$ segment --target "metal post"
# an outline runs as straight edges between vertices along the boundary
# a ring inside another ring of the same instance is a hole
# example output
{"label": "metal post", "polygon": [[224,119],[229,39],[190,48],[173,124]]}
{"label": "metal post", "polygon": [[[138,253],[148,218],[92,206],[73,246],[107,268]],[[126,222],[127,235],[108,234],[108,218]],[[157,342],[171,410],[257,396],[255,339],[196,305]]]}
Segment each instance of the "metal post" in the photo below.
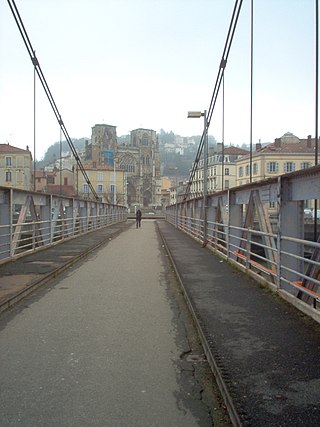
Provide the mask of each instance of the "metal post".
{"label": "metal post", "polygon": [[[318,0],[316,0],[315,15],[316,22],[315,24],[316,28],[315,59],[316,64],[315,71],[316,76],[315,77],[315,165],[318,165],[318,67],[319,63],[318,58],[319,44],[318,46],[319,30],[319,15]],[[317,241],[318,234],[317,231],[317,217],[318,201],[316,198],[314,201],[314,241]]]}
{"label": "metal post", "polygon": [[175,225],[178,229],[178,168],[176,168],[176,195],[175,212]]}
{"label": "metal post", "polygon": [[250,167],[249,165],[250,171],[250,184],[252,181],[252,163],[253,149],[252,144],[253,146],[252,135],[252,127],[253,107],[253,0],[251,0],[251,71],[250,82],[251,86],[250,95],[250,157]]}
{"label": "metal post", "polygon": [[204,247],[207,243],[207,235],[207,193],[208,161],[208,127],[207,112],[205,109],[204,112],[198,111],[188,111],[188,118],[197,118],[204,117],[204,122],[203,141],[201,138],[201,142],[203,145],[203,202],[203,243]]}
{"label": "metal post", "polygon": [[60,195],[62,195],[62,135],[61,126],[60,128],[60,163],[59,161],[60,169],[59,177],[60,183]]}
{"label": "metal post", "polygon": [[221,173],[222,179],[221,189],[224,190],[224,115],[225,107],[224,102],[225,104],[225,98],[224,93],[225,95],[224,84],[224,73],[223,71],[222,83],[223,87],[222,92],[222,169]]}
{"label": "metal post", "polygon": [[[34,129],[33,128],[34,134],[34,150],[33,169],[33,175],[34,173],[33,180],[33,190],[36,191],[36,66],[34,62],[34,109],[33,113],[34,113],[33,121],[33,125]],[[35,55],[35,50],[34,52],[34,57]]]}
{"label": "metal post", "polygon": [[204,223],[203,230],[203,242],[205,245],[207,238],[207,178],[208,172],[207,168],[208,164],[208,133],[207,124],[208,126],[207,119],[207,111],[205,110],[203,114],[204,118],[204,153],[203,157],[204,161],[203,191],[203,210],[204,208],[203,214]]}
{"label": "metal post", "polygon": [[113,177],[114,187],[113,191],[114,189],[113,196],[113,204],[116,205],[116,173],[115,158],[114,159],[114,166]]}

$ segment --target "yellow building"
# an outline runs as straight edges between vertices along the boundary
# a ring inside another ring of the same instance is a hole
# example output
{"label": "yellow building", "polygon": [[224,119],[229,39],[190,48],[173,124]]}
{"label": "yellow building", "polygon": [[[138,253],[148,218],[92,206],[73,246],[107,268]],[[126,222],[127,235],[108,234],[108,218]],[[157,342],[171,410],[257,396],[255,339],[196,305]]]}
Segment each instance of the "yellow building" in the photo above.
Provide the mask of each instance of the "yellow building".
{"label": "yellow building", "polygon": [[33,166],[32,159],[32,155],[28,148],[25,150],[6,144],[0,144],[0,186],[11,187],[32,191],[33,185],[32,172]]}
{"label": "yellow building", "polygon": [[[315,163],[315,140],[310,137],[307,139],[301,139],[288,132],[280,138],[275,139],[275,142],[263,147],[257,143],[256,150],[252,154],[252,182],[260,181],[268,178],[303,169],[313,166]],[[250,157],[248,155],[237,160],[236,164],[237,172],[237,178],[236,182],[239,186],[250,182]]]}
{"label": "yellow building", "polygon": [[[126,173],[122,170],[118,168],[114,168],[108,165],[101,165],[99,166],[91,163],[89,164],[82,164],[90,181],[97,194],[101,198],[103,202],[122,205],[127,205],[127,196]],[[88,197],[90,190],[88,185],[80,169],[76,168],[76,193],[81,197]]]}
{"label": "yellow building", "polygon": [[170,190],[170,189],[172,186],[172,180],[168,177],[161,177],[161,190],[166,190],[164,191]]}
{"label": "yellow building", "polygon": [[[263,147],[257,143],[256,150],[252,154],[252,182],[261,181],[272,177],[308,168],[315,165],[315,140],[310,137],[306,139],[301,139],[288,132],[280,138],[275,139],[275,142]],[[236,161],[237,171],[237,185],[240,186],[250,182],[250,159],[248,155]],[[268,207],[270,216],[276,213],[276,202],[270,202]],[[314,208],[313,200],[305,201],[305,208]]]}

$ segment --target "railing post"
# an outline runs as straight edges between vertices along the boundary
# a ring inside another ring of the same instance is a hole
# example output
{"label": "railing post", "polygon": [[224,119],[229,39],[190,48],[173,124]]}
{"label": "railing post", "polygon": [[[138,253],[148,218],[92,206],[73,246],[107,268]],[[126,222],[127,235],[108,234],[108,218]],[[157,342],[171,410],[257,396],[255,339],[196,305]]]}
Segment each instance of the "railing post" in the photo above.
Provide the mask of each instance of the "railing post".
{"label": "railing post", "polygon": [[251,243],[251,238],[252,236],[251,231],[252,230],[248,229],[246,243],[246,258],[245,262],[246,266],[246,270],[249,270],[250,268],[250,261]]}
{"label": "railing post", "polygon": [[301,260],[304,256],[304,246],[296,242],[286,240],[285,237],[288,236],[298,239],[304,239],[303,200],[293,200],[290,183],[288,179],[280,177],[281,185],[281,203],[279,215],[279,230],[281,230],[281,247],[284,252],[295,254],[300,257],[300,259],[282,254],[280,264],[293,271],[283,270],[283,274],[286,280],[290,282],[296,281],[298,276],[295,272],[303,271],[303,263]]}
{"label": "railing post", "polygon": [[13,233],[12,218],[12,202],[11,204],[12,197],[11,190],[6,190],[2,189],[0,193],[0,222],[1,226],[0,231],[0,260],[12,256],[12,237]]}

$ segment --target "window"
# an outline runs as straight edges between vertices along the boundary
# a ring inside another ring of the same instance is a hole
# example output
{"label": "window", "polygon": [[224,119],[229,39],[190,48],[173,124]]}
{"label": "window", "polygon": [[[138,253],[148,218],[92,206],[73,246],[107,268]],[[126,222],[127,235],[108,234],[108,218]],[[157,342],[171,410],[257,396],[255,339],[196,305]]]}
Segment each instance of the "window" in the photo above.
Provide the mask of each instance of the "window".
{"label": "window", "polygon": [[16,174],[16,178],[18,183],[22,183],[23,181],[23,172],[20,170],[18,170]]}
{"label": "window", "polygon": [[229,168],[225,168],[225,174],[226,176],[229,175]]}
{"label": "window", "polygon": [[269,207],[270,209],[274,209],[276,206],[275,207],[275,202],[269,202]]}
{"label": "window", "polygon": [[24,157],[22,156],[17,156],[16,159],[17,163],[17,167],[18,167],[22,168],[24,165]]}
{"label": "window", "polygon": [[248,176],[250,171],[250,169],[249,165],[246,165],[245,170],[246,176]]}
{"label": "window", "polygon": [[116,185],[112,184],[110,186],[110,191],[113,195],[115,192],[115,186]]}
{"label": "window", "polygon": [[216,167],[214,167],[214,176],[216,176]]}
{"label": "window", "polygon": [[283,166],[283,169],[284,173],[291,172],[295,171],[295,163],[293,162],[285,162]]}
{"label": "window", "polygon": [[47,176],[47,184],[54,184],[55,182],[54,176]]}
{"label": "window", "polygon": [[12,178],[11,173],[10,171],[6,171],[6,182],[11,182]]}
{"label": "window", "polygon": [[225,189],[229,189],[229,180],[225,180]]}
{"label": "window", "polygon": [[242,177],[243,175],[243,167],[241,167],[243,166],[239,167],[239,177]]}
{"label": "window", "polygon": [[87,183],[83,184],[83,193],[89,193],[89,188]]}
{"label": "window", "polygon": [[253,165],[253,174],[256,174],[254,175],[258,174],[258,165],[259,164],[255,163]]}
{"label": "window", "polygon": [[217,187],[217,185],[216,178],[214,178],[213,181],[213,187],[215,191]]}
{"label": "window", "polygon": [[10,157],[6,157],[6,167],[11,167],[12,165],[12,158]]}
{"label": "window", "polygon": [[277,173],[279,170],[279,163],[277,162],[267,162],[267,172],[270,173]]}
{"label": "window", "polygon": [[68,184],[68,177],[64,177],[64,186],[67,186]]}
{"label": "window", "polygon": [[103,181],[104,177],[104,176],[103,172],[98,172],[97,175],[97,180],[99,181]]}
{"label": "window", "polygon": [[97,191],[98,193],[102,193],[103,191],[103,185],[102,184],[98,184],[97,187]]}
{"label": "window", "polygon": [[300,169],[306,169],[310,167],[311,167],[311,163],[309,162],[304,162],[300,163]]}

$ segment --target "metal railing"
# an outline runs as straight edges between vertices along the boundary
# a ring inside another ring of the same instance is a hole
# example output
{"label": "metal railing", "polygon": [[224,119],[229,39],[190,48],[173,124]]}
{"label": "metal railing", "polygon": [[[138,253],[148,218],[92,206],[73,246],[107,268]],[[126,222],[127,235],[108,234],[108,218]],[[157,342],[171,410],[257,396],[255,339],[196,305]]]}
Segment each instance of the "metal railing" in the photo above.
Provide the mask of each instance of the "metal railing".
{"label": "metal railing", "polygon": [[[311,314],[308,308],[317,309],[320,302],[320,219],[317,224],[312,224],[304,215],[304,208],[306,201],[311,202],[320,198],[320,167],[315,167],[308,171],[290,174],[270,180],[252,184],[209,195],[207,199],[207,207],[203,205],[204,198],[190,199],[167,208],[166,220],[220,256],[233,263],[256,279],[282,294],[286,294],[285,298],[292,302],[296,300],[300,310],[302,305],[308,306],[307,314]],[[305,237],[311,226],[314,238]],[[203,223],[206,216],[207,222]],[[276,209],[270,210],[270,206]]]}
{"label": "metal railing", "polygon": [[113,205],[95,201],[40,193],[34,193],[21,190],[0,187],[0,262],[5,262],[32,251],[38,250],[95,230],[120,222],[127,221],[127,209],[123,206]]}

